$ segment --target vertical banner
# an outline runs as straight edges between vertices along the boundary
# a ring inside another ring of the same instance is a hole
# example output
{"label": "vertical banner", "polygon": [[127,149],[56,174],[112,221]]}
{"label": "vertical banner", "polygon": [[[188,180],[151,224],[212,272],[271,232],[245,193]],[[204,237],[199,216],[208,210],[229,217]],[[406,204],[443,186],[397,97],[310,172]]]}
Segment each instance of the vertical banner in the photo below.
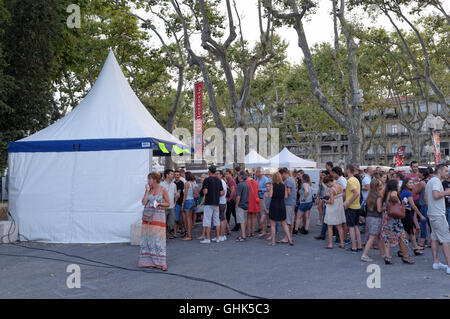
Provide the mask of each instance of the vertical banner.
{"label": "vertical banner", "polygon": [[440,163],[441,159],[440,148],[440,138],[439,133],[433,133],[433,142],[435,158],[435,165],[441,164]]}
{"label": "vertical banner", "polygon": [[395,160],[395,167],[399,167],[403,166],[404,157],[405,153],[405,146],[401,146],[399,147],[398,147],[396,156],[394,156]]}
{"label": "vertical banner", "polygon": [[203,82],[197,82],[194,86],[194,145],[194,161],[198,160],[202,160],[203,154]]}

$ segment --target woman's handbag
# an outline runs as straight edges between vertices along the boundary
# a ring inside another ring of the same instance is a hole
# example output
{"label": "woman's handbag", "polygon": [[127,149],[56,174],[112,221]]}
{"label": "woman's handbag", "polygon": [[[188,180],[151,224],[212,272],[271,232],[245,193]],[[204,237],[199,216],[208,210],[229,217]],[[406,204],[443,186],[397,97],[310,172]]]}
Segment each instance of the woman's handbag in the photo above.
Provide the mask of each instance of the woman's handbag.
{"label": "woman's handbag", "polygon": [[395,203],[389,202],[387,208],[387,212],[389,217],[398,219],[402,219],[405,218],[405,207],[399,203]]}

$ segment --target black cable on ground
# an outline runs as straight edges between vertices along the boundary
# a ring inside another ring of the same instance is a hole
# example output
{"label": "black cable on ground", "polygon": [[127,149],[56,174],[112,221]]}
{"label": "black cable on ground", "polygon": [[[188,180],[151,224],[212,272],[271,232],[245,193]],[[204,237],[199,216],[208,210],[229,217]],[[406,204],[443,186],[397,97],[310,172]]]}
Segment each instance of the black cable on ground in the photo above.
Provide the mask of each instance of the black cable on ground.
{"label": "black cable on ground", "polygon": [[[106,263],[101,261],[94,260],[80,256],[65,253],[54,250],[34,247],[29,247],[29,246],[11,243],[11,245],[24,248],[41,251],[45,251],[54,253],[61,254],[68,257],[79,259],[99,265],[95,265],[82,263],[78,263],[88,266],[118,269],[121,270],[136,272],[140,272],[156,274],[172,276],[179,277],[190,280],[195,281],[208,283],[216,285],[233,291],[247,297],[258,299],[265,299],[267,298],[252,295],[229,286],[212,280],[194,277],[181,274],[165,272],[156,271],[148,269],[134,268],[129,268]],[[26,255],[22,255],[4,254],[0,253],[0,255],[16,257],[24,257],[46,259],[64,262],[77,263],[73,261],[70,261],[61,259],[45,257],[34,256]]]}

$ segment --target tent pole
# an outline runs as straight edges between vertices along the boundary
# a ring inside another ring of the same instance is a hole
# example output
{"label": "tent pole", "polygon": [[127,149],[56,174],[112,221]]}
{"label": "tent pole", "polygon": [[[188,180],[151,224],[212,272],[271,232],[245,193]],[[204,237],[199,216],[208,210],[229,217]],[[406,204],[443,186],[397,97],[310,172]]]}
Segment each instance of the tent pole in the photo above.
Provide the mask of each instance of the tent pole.
{"label": "tent pole", "polygon": [[149,173],[153,172],[152,171],[152,166],[153,150],[152,143],[151,141],[151,146],[149,150]]}

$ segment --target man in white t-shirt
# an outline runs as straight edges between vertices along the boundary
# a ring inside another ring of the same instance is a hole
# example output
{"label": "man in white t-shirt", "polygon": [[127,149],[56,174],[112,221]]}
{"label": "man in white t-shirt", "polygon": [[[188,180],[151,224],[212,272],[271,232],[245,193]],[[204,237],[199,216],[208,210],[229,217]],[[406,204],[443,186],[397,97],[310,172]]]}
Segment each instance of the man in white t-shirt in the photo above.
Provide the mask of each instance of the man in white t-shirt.
{"label": "man in white t-shirt", "polygon": [[[431,241],[433,260],[433,269],[446,269],[447,274],[450,274],[450,234],[445,214],[446,210],[445,205],[445,196],[450,195],[450,189],[445,190],[444,192],[441,180],[447,176],[448,172],[447,166],[443,165],[437,165],[434,176],[427,182],[425,190],[425,197],[428,207],[428,216],[431,228]],[[442,242],[442,248],[447,264],[445,265],[441,263],[438,258],[439,248],[439,242]]]}
{"label": "man in white t-shirt", "polygon": [[224,194],[220,196],[219,203],[219,214],[220,226],[219,241],[225,241],[227,238],[225,232],[226,234],[226,230],[228,227],[226,217],[225,215],[227,207],[227,185],[224,179],[224,174],[222,170],[217,170],[215,174],[220,180],[222,184],[223,189],[226,190]]}
{"label": "man in white t-shirt", "polygon": [[372,167],[368,167],[365,175],[363,179],[362,180],[362,192],[363,202],[366,202],[368,195],[370,187],[370,185],[373,173],[373,169]]}
{"label": "man in white t-shirt", "polygon": [[175,219],[175,213],[174,209],[175,205],[175,195],[177,191],[176,185],[173,181],[174,177],[174,172],[170,169],[166,169],[163,174],[164,180],[159,184],[163,187],[168,191],[170,202],[170,206],[166,210],[166,217],[167,237],[171,239],[175,238],[172,233],[169,237],[169,232],[173,230]]}
{"label": "man in white t-shirt", "polygon": [[339,167],[334,167],[331,172],[331,174],[336,182],[337,184],[341,185],[342,189],[345,190],[347,185],[347,181],[345,177],[343,176],[343,172],[341,168]]}

